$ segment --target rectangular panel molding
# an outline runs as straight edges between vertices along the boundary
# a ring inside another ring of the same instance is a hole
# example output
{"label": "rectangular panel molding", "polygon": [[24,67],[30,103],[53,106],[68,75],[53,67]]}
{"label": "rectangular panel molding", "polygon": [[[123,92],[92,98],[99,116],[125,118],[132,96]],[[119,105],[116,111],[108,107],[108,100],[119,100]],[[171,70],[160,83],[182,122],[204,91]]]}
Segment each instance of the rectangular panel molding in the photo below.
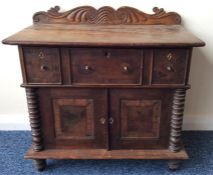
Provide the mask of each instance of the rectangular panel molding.
{"label": "rectangular panel molding", "polygon": [[120,116],[122,117],[121,130],[121,139],[145,139],[154,138],[158,139],[159,137],[159,130],[161,114],[161,101],[159,100],[121,100],[121,112]]}
{"label": "rectangular panel molding", "polygon": [[93,100],[91,99],[53,99],[54,118],[56,131],[56,137],[59,138],[81,139],[86,139],[93,138],[94,134],[94,122],[93,124],[94,118],[93,119],[94,113],[94,107]]}

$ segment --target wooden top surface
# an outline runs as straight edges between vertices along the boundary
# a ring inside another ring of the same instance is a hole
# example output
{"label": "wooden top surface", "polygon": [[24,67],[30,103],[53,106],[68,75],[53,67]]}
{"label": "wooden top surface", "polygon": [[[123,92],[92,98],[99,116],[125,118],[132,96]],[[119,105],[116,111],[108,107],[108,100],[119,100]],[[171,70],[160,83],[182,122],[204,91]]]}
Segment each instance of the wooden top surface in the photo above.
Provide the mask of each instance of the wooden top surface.
{"label": "wooden top surface", "polygon": [[2,41],[6,44],[29,45],[52,45],[75,46],[130,46],[147,47],[151,46],[162,47],[184,47],[203,46],[206,44],[188,32],[180,25],[181,21],[181,16],[175,12],[167,12],[162,8],[153,8],[154,14],[148,14],[134,8],[125,6],[114,10],[112,7],[106,6],[96,9],[90,6],[82,6],[63,12],[60,11],[60,7],[56,6],[54,8],[50,8],[47,12],[42,11],[34,14],[33,19],[34,25],[27,28]]}
{"label": "wooden top surface", "polygon": [[84,25],[80,24],[76,25],[60,24],[37,24],[29,27],[11,36],[3,41],[4,44],[31,45],[51,45],[84,46],[155,46],[159,47],[170,46],[179,46],[183,47],[188,46],[204,46],[205,43],[186,30],[180,25]]}

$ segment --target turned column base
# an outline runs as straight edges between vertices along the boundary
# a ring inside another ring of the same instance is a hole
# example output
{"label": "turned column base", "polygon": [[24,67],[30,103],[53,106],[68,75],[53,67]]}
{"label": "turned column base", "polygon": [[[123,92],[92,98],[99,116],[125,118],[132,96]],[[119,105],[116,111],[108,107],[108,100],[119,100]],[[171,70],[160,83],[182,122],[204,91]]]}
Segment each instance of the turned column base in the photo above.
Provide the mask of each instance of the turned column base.
{"label": "turned column base", "polygon": [[180,168],[183,160],[169,160],[168,165],[169,170],[173,170],[172,171],[176,170]]}
{"label": "turned column base", "polygon": [[46,160],[44,159],[35,159],[34,162],[35,168],[39,171],[43,171],[45,169],[46,165]]}

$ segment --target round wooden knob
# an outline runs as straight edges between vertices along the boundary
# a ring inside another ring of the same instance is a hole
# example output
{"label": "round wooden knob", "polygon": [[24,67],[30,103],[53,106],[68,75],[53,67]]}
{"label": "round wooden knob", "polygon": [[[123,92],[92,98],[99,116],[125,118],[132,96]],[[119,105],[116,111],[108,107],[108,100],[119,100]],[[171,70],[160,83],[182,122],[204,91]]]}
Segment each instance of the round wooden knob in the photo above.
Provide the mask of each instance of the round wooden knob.
{"label": "round wooden knob", "polygon": [[88,71],[89,69],[90,71],[90,67],[87,65],[85,65],[84,68],[84,70]]}
{"label": "round wooden knob", "polygon": [[101,119],[100,117],[100,122],[101,124],[105,124],[106,122],[106,120],[103,116]]}
{"label": "round wooden knob", "polygon": [[45,65],[41,65],[40,69],[43,71],[49,70],[47,69],[49,68]]}
{"label": "round wooden knob", "polygon": [[166,68],[168,71],[172,71],[172,67],[171,66],[167,66]]}
{"label": "round wooden knob", "polygon": [[128,67],[126,66],[124,66],[123,69],[124,71],[128,71]]}
{"label": "round wooden knob", "polygon": [[121,67],[121,71],[124,73],[128,73],[132,72],[132,70],[129,64],[122,64]]}
{"label": "round wooden knob", "polygon": [[82,65],[84,66],[80,67],[80,73],[87,74],[93,73],[95,71],[94,68],[88,65]]}

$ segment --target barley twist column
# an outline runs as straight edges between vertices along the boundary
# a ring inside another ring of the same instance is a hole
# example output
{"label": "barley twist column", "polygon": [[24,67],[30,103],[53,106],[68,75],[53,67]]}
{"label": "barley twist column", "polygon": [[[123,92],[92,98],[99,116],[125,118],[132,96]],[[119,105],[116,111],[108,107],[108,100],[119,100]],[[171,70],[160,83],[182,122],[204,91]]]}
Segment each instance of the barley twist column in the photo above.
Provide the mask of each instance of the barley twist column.
{"label": "barley twist column", "polygon": [[[186,91],[185,89],[176,89],[174,93],[173,99],[172,110],[171,122],[170,126],[171,128],[170,132],[169,145],[169,150],[173,152],[179,152],[182,148],[181,131],[182,133],[182,124],[183,118],[184,106]],[[169,163],[169,168],[171,169],[175,169],[179,168],[181,161],[179,160],[171,160]]]}
{"label": "barley twist column", "polygon": [[[32,145],[33,149],[35,152],[42,151],[44,148],[42,138],[41,125],[41,121],[39,111],[39,107],[38,100],[35,88],[26,88],[26,93],[28,108],[30,122],[32,138]],[[35,162],[36,168],[40,171],[44,169],[46,164],[46,161],[43,159],[36,159]]]}

